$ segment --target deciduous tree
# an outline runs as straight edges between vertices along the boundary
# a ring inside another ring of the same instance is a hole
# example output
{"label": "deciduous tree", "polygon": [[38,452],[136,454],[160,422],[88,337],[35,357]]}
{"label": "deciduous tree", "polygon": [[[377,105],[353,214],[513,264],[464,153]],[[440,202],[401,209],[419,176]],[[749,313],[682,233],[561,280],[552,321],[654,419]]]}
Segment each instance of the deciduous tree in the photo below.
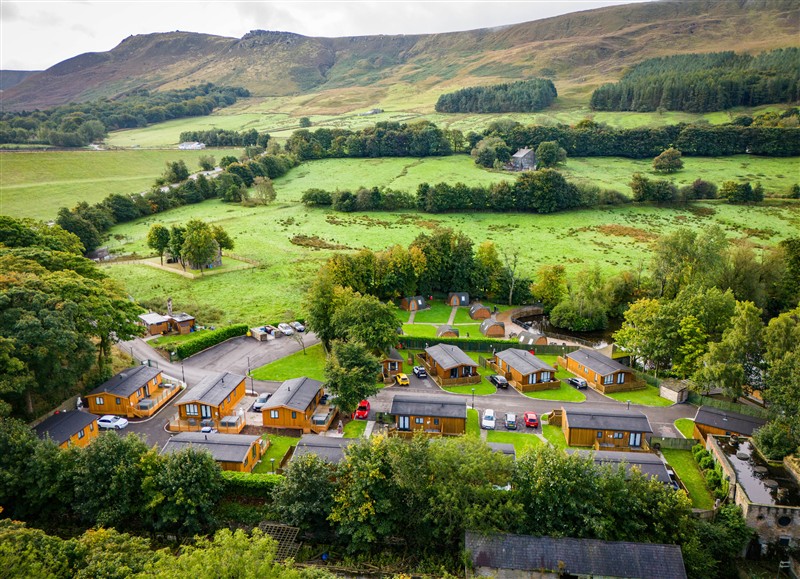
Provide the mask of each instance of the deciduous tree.
{"label": "deciduous tree", "polygon": [[163,265],[163,255],[170,245],[170,233],[168,228],[161,224],[157,223],[151,226],[147,236],[147,245],[152,249],[158,253],[161,261],[161,265]]}
{"label": "deciduous tree", "polygon": [[344,413],[348,414],[354,411],[360,401],[376,394],[378,390],[377,382],[381,369],[380,361],[361,343],[334,342],[332,350],[325,366],[325,375],[327,387],[337,396],[337,404]]}

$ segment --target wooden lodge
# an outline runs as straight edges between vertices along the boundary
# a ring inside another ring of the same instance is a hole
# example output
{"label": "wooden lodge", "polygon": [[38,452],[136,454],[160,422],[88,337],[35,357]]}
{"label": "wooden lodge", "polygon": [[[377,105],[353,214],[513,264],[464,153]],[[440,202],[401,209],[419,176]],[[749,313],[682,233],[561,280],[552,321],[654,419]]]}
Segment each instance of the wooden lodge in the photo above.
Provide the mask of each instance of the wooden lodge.
{"label": "wooden lodge", "polygon": [[653,432],[647,416],[640,412],[632,410],[617,410],[578,408],[566,411],[562,407],[561,412],[562,416],[561,424],[568,446],[591,447],[597,450],[635,451],[650,451],[645,437]]}
{"label": "wooden lodge", "polygon": [[223,470],[250,473],[260,460],[266,448],[266,441],[256,435],[229,434],[194,432],[182,432],[170,438],[161,452],[162,455],[181,451],[186,448],[208,451]]}
{"label": "wooden lodge", "polygon": [[395,424],[391,434],[403,436],[410,436],[417,432],[422,432],[427,435],[438,436],[463,435],[466,431],[466,419],[467,411],[466,402],[458,398],[447,396],[418,396],[411,394],[398,394],[393,397],[390,413],[395,418]]}
{"label": "wooden lodge", "polygon": [[446,303],[450,306],[469,306],[470,302],[469,294],[466,292],[450,292],[447,297]]}
{"label": "wooden lodge", "polygon": [[555,377],[556,370],[532,354],[528,351],[510,348],[496,353],[493,362],[493,367],[508,380],[511,385],[522,393],[552,389],[559,389],[561,385],[560,381]]}
{"label": "wooden lodge", "polygon": [[266,405],[262,408],[263,426],[270,428],[280,428],[297,429],[307,434],[313,432],[317,433],[327,431],[330,427],[336,415],[337,411],[335,407],[318,403],[324,391],[322,382],[305,377],[285,381],[271,397]]}
{"label": "wooden lodge", "polygon": [[385,384],[392,383],[396,375],[403,372],[403,357],[396,348],[389,348],[387,352],[383,353],[378,356],[381,361],[382,369],[381,378]]}
{"label": "wooden lodge", "polygon": [[483,321],[480,326],[480,332],[485,336],[491,338],[501,338],[505,337],[505,323],[489,318]]}
{"label": "wooden lodge", "polygon": [[37,436],[42,439],[49,439],[56,443],[60,448],[66,448],[71,445],[79,447],[85,447],[98,436],[99,430],[97,422],[97,416],[78,410],[57,412],[35,426],[34,430]]}
{"label": "wooden lodge", "polygon": [[477,371],[478,364],[456,346],[445,344],[438,344],[426,349],[423,353],[419,354],[418,358],[426,368],[429,376],[433,378],[439,386],[474,384],[480,383],[481,378]]}
{"label": "wooden lodge", "polygon": [[453,326],[448,325],[444,324],[437,327],[436,337],[447,338],[458,338],[460,334],[459,329]]}
{"label": "wooden lodge", "polygon": [[474,302],[470,307],[469,314],[471,319],[483,320],[491,317],[491,311],[489,308],[478,302]]}
{"label": "wooden lodge", "polygon": [[187,334],[195,330],[195,318],[184,312],[170,316],[169,322],[171,330],[179,333],[180,334]]}
{"label": "wooden lodge", "polygon": [[568,371],[585,379],[590,387],[604,394],[644,389],[647,385],[644,381],[637,378],[631,368],[625,366],[595,350],[582,348],[557,358],[559,365]]}
{"label": "wooden lodge", "polygon": [[163,316],[160,314],[151,312],[146,314],[142,314],[138,316],[140,324],[145,327],[148,335],[153,336],[167,334],[170,330],[170,320],[167,316]]}
{"label": "wooden lodge", "polygon": [[641,473],[649,478],[657,480],[665,485],[672,486],[672,481],[665,463],[658,454],[647,452],[603,451],[577,450],[567,450],[568,453],[586,457],[591,457],[596,465],[609,465],[615,468],[620,465],[624,465],[626,472],[630,473],[632,468],[637,468]]}
{"label": "wooden lodge", "polygon": [[422,296],[415,296],[411,297],[406,297],[401,299],[400,304],[400,308],[406,310],[410,312],[424,309],[428,309],[430,307],[426,299]]}
{"label": "wooden lodge", "polygon": [[245,425],[243,416],[236,413],[236,407],[245,395],[245,376],[225,372],[205,377],[197,384],[187,391],[177,406],[178,412],[177,418],[169,423],[169,429],[173,431],[198,431],[204,428],[212,428],[222,433],[237,434],[243,429]]}
{"label": "wooden lodge", "polygon": [[733,435],[751,437],[754,431],[765,424],[766,420],[752,416],[723,410],[709,406],[700,406],[697,411],[694,420],[694,438],[705,441],[709,435],[717,435],[728,436]]}
{"label": "wooden lodge", "polygon": [[305,455],[312,454],[332,464],[338,464],[344,459],[346,448],[352,444],[358,442],[358,439],[350,438],[332,437],[315,434],[304,434],[294,448],[290,460],[293,461]]}
{"label": "wooden lodge", "polygon": [[162,383],[162,374],[160,370],[147,366],[136,366],[124,370],[90,392],[87,397],[88,401],[88,409],[91,413],[102,415],[108,414],[124,416],[130,418],[137,417],[142,418],[152,416],[171,399],[181,391],[176,384]]}
{"label": "wooden lodge", "polygon": [[548,338],[543,334],[535,332],[523,331],[518,334],[518,340],[521,345],[529,346],[548,345]]}

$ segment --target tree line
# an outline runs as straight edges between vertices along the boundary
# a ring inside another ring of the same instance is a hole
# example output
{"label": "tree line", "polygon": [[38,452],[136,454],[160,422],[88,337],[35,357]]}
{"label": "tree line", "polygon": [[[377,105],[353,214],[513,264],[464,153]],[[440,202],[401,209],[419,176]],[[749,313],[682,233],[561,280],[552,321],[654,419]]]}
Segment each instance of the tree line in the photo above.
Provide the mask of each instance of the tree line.
{"label": "tree line", "polygon": [[228,234],[221,226],[208,224],[198,219],[192,219],[187,222],[185,226],[175,224],[168,228],[162,224],[156,223],[151,226],[146,239],[147,245],[158,253],[162,264],[164,253],[168,252],[170,258],[180,264],[185,272],[187,264],[194,269],[199,269],[202,275],[205,266],[212,261],[214,257],[224,249],[232,250],[235,244]]}
{"label": "tree line", "polygon": [[210,147],[242,147],[255,145],[266,148],[271,136],[267,133],[260,133],[255,129],[251,129],[247,131],[237,131],[215,128],[209,130],[191,131],[181,132],[179,139],[182,142],[201,142]]}
{"label": "tree line", "polygon": [[154,92],[144,89],[138,89],[112,99],[101,99],[80,103],[71,103],[43,111],[5,112],[0,114],[0,143],[41,143],[61,147],[81,147],[100,139],[110,131],[127,128],[134,128],[178,118],[209,115],[215,109],[233,105],[239,98],[251,96],[248,90],[240,87],[216,86],[210,82],[183,89]]}
{"label": "tree line", "polygon": [[552,81],[548,79],[535,78],[527,80],[487,86],[467,87],[453,92],[440,95],[435,106],[436,112],[451,113],[494,113],[517,112],[534,112],[542,110],[551,105],[557,96],[557,91]]}
{"label": "tree line", "polygon": [[714,53],[673,55],[646,60],[636,65],[616,83],[605,84],[596,89],[591,96],[590,105],[593,110],[646,112],[660,110],[699,112],[721,111],[740,106],[754,107],[766,104],[797,102],[800,98],[800,49],[795,47],[778,49],[756,55],[738,54],[731,51]]}

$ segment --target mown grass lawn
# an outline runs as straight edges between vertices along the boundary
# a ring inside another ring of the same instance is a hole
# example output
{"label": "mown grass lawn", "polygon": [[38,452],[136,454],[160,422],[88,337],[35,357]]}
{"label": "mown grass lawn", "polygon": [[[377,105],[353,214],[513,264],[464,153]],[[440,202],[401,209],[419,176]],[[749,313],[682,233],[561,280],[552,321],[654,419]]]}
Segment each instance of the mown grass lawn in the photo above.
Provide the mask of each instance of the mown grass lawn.
{"label": "mown grass lawn", "polygon": [[425,338],[436,338],[437,326],[432,324],[412,323],[414,324],[403,323],[403,332],[406,336]]}
{"label": "mown grass lawn", "polygon": [[417,311],[414,319],[414,323],[433,323],[441,325],[446,324],[452,311],[452,307],[440,301],[434,301],[432,302],[428,302],[431,307],[430,308]]}
{"label": "mown grass lawn", "polygon": [[647,385],[646,389],[627,392],[620,392],[607,394],[606,396],[623,403],[629,401],[633,404],[656,407],[672,406],[673,402],[659,396],[659,388],[653,386]]}
{"label": "mown grass lawn", "polygon": [[361,438],[366,430],[367,422],[366,420],[351,420],[344,426],[343,435],[344,438]]}
{"label": "mown grass lawn", "polygon": [[306,348],[305,356],[302,351],[290,355],[253,370],[251,374],[254,379],[261,380],[281,381],[304,376],[317,380],[324,381],[324,367],[326,360],[324,351],[320,343]]}
{"label": "mown grass lawn", "polygon": [[546,400],[569,402],[583,402],[586,400],[586,396],[580,391],[562,381],[558,389],[529,392],[525,393],[525,396],[535,399]]}
{"label": "mown grass lawn", "polygon": [[664,457],[687,488],[693,507],[701,509],[708,509],[713,508],[714,503],[714,499],[706,485],[705,479],[691,452],[687,450],[662,449],[662,453]]}
{"label": "mown grass lawn", "polygon": [[544,444],[541,439],[534,435],[517,432],[497,431],[489,431],[487,437],[487,442],[504,443],[513,444],[518,455],[526,448],[536,447]]}
{"label": "mown grass lawn", "polygon": [[472,324],[476,322],[470,317],[469,313],[470,307],[458,307],[456,314],[454,318],[454,324]]}
{"label": "mown grass lawn", "polygon": [[567,448],[566,438],[560,426],[545,424],[542,427],[542,433],[551,445],[563,450]]}
{"label": "mown grass lawn", "polygon": [[480,437],[480,427],[479,414],[477,410],[470,408],[467,409],[466,432],[466,436]]}
{"label": "mown grass lawn", "polygon": [[687,418],[680,418],[675,421],[674,424],[676,428],[685,438],[690,439],[694,439],[694,420]]}
{"label": "mown grass lawn", "polygon": [[281,461],[286,453],[292,445],[296,445],[301,438],[295,437],[285,436],[270,434],[265,434],[263,437],[269,440],[270,444],[260,463],[253,469],[253,472],[262,473],[272,473],[272,464],[270,459],[275,458],[275,470],[279,467]]}

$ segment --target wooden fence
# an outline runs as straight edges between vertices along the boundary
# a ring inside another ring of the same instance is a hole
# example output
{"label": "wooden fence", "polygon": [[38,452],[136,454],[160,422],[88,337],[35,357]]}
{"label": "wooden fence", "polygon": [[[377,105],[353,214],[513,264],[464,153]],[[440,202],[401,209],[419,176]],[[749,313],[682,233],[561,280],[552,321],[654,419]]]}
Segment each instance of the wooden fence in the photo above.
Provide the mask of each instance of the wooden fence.
{"label": "wooden fence", "polygon": [[705,405],[730,412],[734,412],[760,418],[768,418],[768,411],[760,407],[741,404],[716,399],[701,395],[695,392],[690,392],[687,400],[692,404],[700,406]]}
{"label": "wooden fence", "polygon": [[674,437],[661,437],[651,436],[648,440],[651,447],[658,449],[658,448],[663,449],[689,450],[699,442],[698,440],[692,438],[690,439]]}

